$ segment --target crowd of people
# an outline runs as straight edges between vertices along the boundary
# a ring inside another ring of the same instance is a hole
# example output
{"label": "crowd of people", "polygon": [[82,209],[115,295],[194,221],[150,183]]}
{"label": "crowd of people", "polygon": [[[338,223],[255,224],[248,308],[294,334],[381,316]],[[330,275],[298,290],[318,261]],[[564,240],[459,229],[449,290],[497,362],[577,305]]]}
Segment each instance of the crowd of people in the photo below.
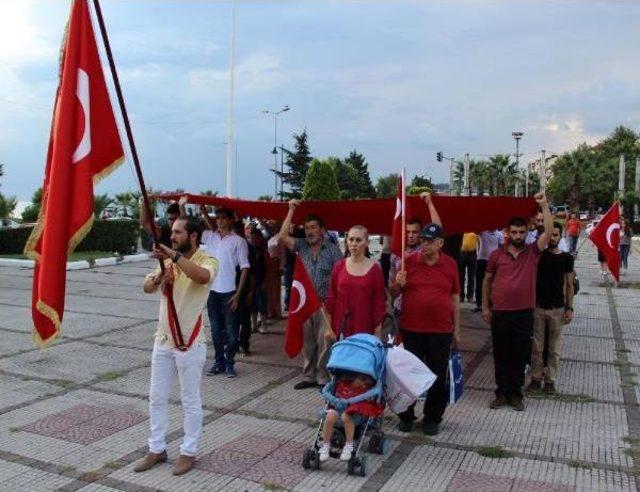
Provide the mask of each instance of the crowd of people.
{"label": "crowd of people", "polygon": [[[527,366],[532,370],[528,391],[556,392],[563,327],[573,319],[574,274],[573,257],[581,228],[571,216],[565,228],[553,218],[544,194],[535,195],[540,210],[533,218],[513,217],[503,230],[469,232],[463,235],[446,236],[446,227],[428,193],[422,195],[431,215],[429,224],[414,217],[406,222],[406,248],[402,257],[383,254],[379,263],[369,256],[369,233],[365,227],[355,224],[346,232],[344,253],[335,236],[327,231],[322,218],[311,214],[298,225],[291,223],[300,201],[292,200],[282,222],[254,220],[243,222],[230,209],[218,208],[213,219],[202,205],[199,219],[185,213],[186,197],[168,207],[165,219],[158,221],[160,240],[153,253],[167,265],[146,277],[144,292],[162,291],[160,317],[152,358],[150,394],[151,433],[148,453],[134,468],[142,472],[167,459],[164,442],[169,391],[174,375],[178,375],[184,412],[185,435],[174,473],[183,474],[192,467],[202,426],[200,384],[206,357],[206,342],[201,330],[204,305],[210,321],[214,358],[206,374],[236,377],[235,353],[251,354],[251,334],[266,331],[271,321],[287,316],[296,254],[300,258],[323,305],[303,326],[302,378],[293,385],[294,390],[324,386],[330,379],[326,368],[330,347],[340,337],[365,332],[382,338],[384,317],[391,312],[399,324],[399,341],[430,368],[437,378],[426,394],[421,419],[424,434],[437,435],[447,404],[446,374],[450,352],[461,344],[460,323],[461,302],[471,303],[491,328],[496,389],[490,409],[509,406],[518,411],[525,410],[524,389]],[[399,416],[399,430],[410,432],[417,417],[414,404]],[[178,320],[184,341],[177,340],[172,312]],[[151,232],[153,225],[143,213],[140,224]]]}

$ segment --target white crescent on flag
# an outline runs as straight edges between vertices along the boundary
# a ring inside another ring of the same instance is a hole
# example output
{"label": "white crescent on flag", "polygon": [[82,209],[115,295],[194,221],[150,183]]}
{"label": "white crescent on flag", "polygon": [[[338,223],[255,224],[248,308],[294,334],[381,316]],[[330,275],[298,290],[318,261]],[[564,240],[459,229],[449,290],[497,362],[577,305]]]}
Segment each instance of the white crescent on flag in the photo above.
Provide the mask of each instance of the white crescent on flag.
{"label": "white crescent on flag", "polygon": [[302,308],[306,302],[306,292],[304,286],[297,280],[292,281],[292,288],[298,291],[300,299],[298,305],[295,310],[290,310],[291,314],[298,312]]}
{"label": "white crescent on flag", "polygon": [[612,243],[611,237],[614,231],[619,231],[620,227],[620,223],[612,223],[608,228],[606,232],[606,239],[609,246],[613,249],[615,249]]}
{"label": "white crescent on flag", "polygon": [[399,218],[402,212],[402,204],[400,199],[398,198],[396,198],[396,209],[394,219],[395,219]]}
{"label": "white crescent on flag", "polygon": [[82,138],[72,157],[72,162],[77,163],[89,154],[91,150],[91,138],[90,115],[89,77],[87,73],[78,67],[77,86],[76,94],[78,98],[84,114],[84,126]]}

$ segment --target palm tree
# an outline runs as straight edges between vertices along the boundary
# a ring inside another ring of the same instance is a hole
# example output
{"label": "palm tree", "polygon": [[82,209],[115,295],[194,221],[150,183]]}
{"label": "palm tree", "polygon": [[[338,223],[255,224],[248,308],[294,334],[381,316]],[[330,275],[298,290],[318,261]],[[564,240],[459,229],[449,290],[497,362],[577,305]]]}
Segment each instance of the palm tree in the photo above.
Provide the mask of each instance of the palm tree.
{"label": "palm tree", "polygon": [[113,199],[107,194],[103,194],[101,195],[96,195],[94,198],[94,214],[96,218],[101,218],[104,211],[112,202],[113,204]]}
{"label": "palm tree", "polygon": [[518,173],[515,162],[511,162],[508,154],[498,154],[490,158],[489,168],[490,178],[493,182],[497,195],[509,195],[509,190],[516,182]]}
{"label": "palm tree", "polygon": [[121,208],[124,217],[129,217],[129,209],[132,208],[132,204],[133,198],[131,192],[125,192],[123,193],[119,193],[115,194],[115,199],[114,203]]}

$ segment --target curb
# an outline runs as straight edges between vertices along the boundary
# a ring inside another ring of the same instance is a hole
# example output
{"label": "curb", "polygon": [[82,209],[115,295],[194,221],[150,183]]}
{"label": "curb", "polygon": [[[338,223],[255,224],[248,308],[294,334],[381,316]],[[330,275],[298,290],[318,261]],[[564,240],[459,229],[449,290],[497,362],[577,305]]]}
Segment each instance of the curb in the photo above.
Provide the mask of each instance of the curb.
{"label": "curb", "polygon": [[[66,271],[89,269],[107,266],[114,266],[119,264],[141,262],[149,259],[149,253],[141,253],[137,254],[115,257],[100,258],[93,260],[84,260],[71,262],[67,262]],[[6,259],[0,258],[0,266],[9,266],[33,269],[35,265],[34,260]]]}

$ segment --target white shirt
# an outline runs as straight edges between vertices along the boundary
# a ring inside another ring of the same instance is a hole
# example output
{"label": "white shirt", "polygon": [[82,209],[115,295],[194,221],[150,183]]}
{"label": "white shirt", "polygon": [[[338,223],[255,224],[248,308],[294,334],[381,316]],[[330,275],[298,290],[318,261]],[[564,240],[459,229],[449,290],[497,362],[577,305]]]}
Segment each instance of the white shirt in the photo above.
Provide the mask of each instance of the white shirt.
{"label": "white shirt", "polygon": [[[532,244],[537,241],[538,237],[538,233],[536,229],[532,231],[529,231],[525,240],[525,244]],[[563,236],[558,243],[558,247],[562,252],[569,253],[570,251],[569,244]]]}
{"label": "white shirt", "polygon": [[494,231],[484,231],[480,233],[477,259],[488,261],[490,254],[503,244],[504,240],[502,232],[498,230]]}
{"label": "white shirt", "polygon": [[243,269],[250,267],[248,259],[248,246],[245,239],[232,232],[222,237],[218,231],[205,230],[202,235],[202,245],[205,251],[211,256],[218,260],[219,266],[218,274],[211,286],[210,290],[220,293],[228,293],[236,290],[236,267]]}

